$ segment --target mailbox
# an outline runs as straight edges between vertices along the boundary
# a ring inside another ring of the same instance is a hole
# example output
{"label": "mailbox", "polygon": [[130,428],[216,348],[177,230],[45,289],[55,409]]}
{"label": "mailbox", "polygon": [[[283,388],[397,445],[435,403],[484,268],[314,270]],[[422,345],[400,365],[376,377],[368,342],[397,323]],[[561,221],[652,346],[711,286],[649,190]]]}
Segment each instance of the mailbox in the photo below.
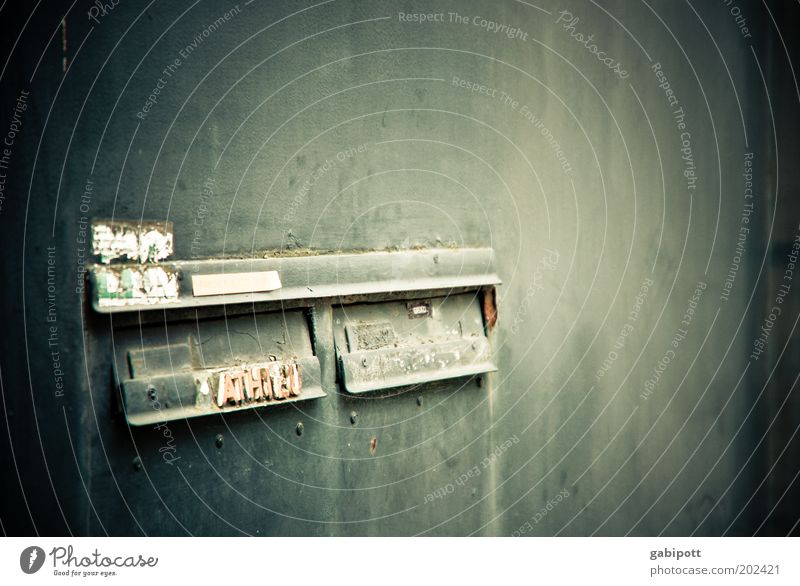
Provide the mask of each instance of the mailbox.
{"label": "mailbox", "polygon": [[[89,267],[93,307],[98,313],[143,315],[150,310],[163,309],[165,319],[150,323],[118,321],[114,329],[115,373],[123,413],[132,426],[282,404],[324,397],[317,336],[311,334],[324,320],[314,312],[331,312],[333,332],[320,338],[333,340],[340,391],[353,394],[483,374],[495,370],[488,334],[495,323],[494,288],[500,281],[493,269],[493,250],[484,248],[455,248],[406,251],[371,251],[283,256],[249,259],[170,260],[173,241],[170,224],[101,221],[93,223],[93,251],[99,263]],[[228,316],[228,307],[251,307],[244,315]]]}
{"label": "mailbox", "polygon": [[336,349],[340,379],[345,390],[352,394],[480,374],[496,370],[493,364],[478,293],[461,294],[420,300],[357,304],[335,307],[334,312]]}
{"label": "mailbox", "polygon": [[162,325],[122,328],[115,332],[116,364],[121,365],[124,371],[118,378],[123,400],[122,406],[129,424],[141,425],[256,407],[266,407],[326,396],[321,386],[319,361],[313,353],[305,311],[295,310],[283,312],[270,312],[224,319],[202,319],[191,322],[172,323],[166,329]]}

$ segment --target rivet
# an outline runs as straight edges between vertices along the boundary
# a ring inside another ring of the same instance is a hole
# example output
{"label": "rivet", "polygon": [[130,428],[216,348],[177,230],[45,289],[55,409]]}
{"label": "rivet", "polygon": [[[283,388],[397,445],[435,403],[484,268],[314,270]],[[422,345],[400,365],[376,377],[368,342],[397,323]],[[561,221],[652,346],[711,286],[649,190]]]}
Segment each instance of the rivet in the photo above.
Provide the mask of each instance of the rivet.
{"label": "rivet", "polygon": [[298,422],[297,426],[296,427],[296,432],[298,436],[301,436],[303,434],[304,426],[302,422]]}
{"label": "rivet", "polygon": [[152,401],[155,401],[157,398],[157,391],[155,387],[151,386],[150,385],[147,389],[147,394],[148,398]]}
{"label": "rivet", "polygon": [[362,358],[361,365],[362,363],[362,367],[367,367],[368,363],[366,356],[365,358]]}
{"label": "rivet", "polygon": [[133,459],[132,464],[134,470],[139,471],[142,469],[142,462],[141,460],[138,456]]}
{"label": "rivet", "polygon": [[356,411],[352,411],[350,415],[350,418],[351,424],[355,425],[357,423],[357,419],[358,415]]}
{"label": "rivet", "polygon": [[215,444],[218,449],[222,449],[224,442],[224,438],[222,434],[217,434],[215,440]]}

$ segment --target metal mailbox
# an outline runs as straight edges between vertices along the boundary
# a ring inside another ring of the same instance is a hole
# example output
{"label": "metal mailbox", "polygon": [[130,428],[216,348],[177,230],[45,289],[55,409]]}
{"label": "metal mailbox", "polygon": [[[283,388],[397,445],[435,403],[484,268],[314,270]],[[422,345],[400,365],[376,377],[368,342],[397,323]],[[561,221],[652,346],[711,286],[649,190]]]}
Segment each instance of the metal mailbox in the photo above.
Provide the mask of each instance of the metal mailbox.
{"label": "metal mailbox", "polygon": [[214,319],[170,324],[166,329],[161,325],[121,328],[114,333],[122,406],[128,422],[133,425],[145,425],[164,421],[230,412],[257,407],[267,407],[326,396],[322,389],[319,362],[313,352],[306,315],[302,310],[271,312],[225,319]]}
{"label": "metal mailbox", "polygon": [[[164,309],[165,323],[115,328],[116,372],[122,408],[129,423],[135,425],[277,405],[324,396],[320,366],[311,333],[315,300],[329,299],[323,311],[332,311],[334,348],[341,389],[353,394],[481,374],[495,370],[488,334],[495,321],[494,286],[500,282],[493,268],[493,250],[448,248],[406,251],[378,251],[278,256],[250,259],[169,260],[173,247],[172,224],[103,221],[93,224],[93,251],[99,262],[89,268],[93,308],[100,313],[128,313]],[[251,304],[251,314],[228,318],[226,306]],[[197,313],[189,320],[185,310],[205,311],[222,308],[223,317]],[[293,309],[270,310],[264,308],[291,301]]]}
{"label": "metal mailbox", "polygon": [[352,394],[480,374],[496,370],[485,330],[480,294],[467,293],[421,300],[358,304],[334,308],[335,340],[340,379],[345,389]]}

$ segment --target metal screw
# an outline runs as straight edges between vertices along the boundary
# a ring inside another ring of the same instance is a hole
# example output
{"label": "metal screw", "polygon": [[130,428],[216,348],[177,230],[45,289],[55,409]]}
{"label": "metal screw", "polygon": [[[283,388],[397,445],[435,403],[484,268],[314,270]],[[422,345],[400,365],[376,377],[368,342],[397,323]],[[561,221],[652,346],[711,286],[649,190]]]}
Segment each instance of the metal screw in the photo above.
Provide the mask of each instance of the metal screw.
{"label": "metal screw", "polygon": [[157,398],[157,391],[155,387],[151,386],[149,386],[147,390],[147,394],[148,398],[152,401],[155,401]]}
{"label": "metal screw", "polygon": [[350,418],[351,424],[355,425],[357,423],[357,419],[358,415],[356,411],[352,411],[350,415]]}
{"label": "metal screw", "polygon": [[135,471],[139,471],[143,468],[141,460],[138,456],[133,459],[132,464]]}
{"label": "metal screw", "polygon": [[422,406],[423,402],[423,400],[422,396],[418,396],[416,400],[416,402],[418,406]]}
{"label": "metal screw", "polygon": [[215,444],[218,449],[222,449],[224,442],[224,438],[222,434],[217,434],[215,440]]}
{"label": "metal screw", "polygon": [[296,432],[298,436],[301,436],[303,434],[304,426],[302,422],[299,422],[296,427]]}

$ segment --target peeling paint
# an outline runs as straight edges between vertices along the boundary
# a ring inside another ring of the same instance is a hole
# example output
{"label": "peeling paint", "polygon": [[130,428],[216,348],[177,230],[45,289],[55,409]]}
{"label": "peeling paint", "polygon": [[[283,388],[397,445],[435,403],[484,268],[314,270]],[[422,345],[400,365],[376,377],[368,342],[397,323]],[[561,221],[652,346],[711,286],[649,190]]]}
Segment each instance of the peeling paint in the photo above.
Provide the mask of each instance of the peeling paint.
{"label": "peeling paint", "polygon": [[162,304],[176,302],[179,295],[178,272],[153,265],[152,267],[106,267],[94,269],[94,275],[98,307],[106,307],[145,304]]}
{"label": "peeling paint", "polygon": [[251,406],[302,397],[302,379],[299,365],[296,361],[284,362],[274,360],[266,363],[226,369],[216,369],[195,377],[195,384],[197,392],[196,399],[199,407],[213,403],[216,407],[223,409],[228,406]]}
{"label": "peeling paint", "polygon": [[106,264],[118,259],[122,259],[142,263],[158,262],[169,257],[173,252],[172,222],[151,222],[139,223],[115,222],[93,222],[92,227],[92,240],[93,254],[97,255],[101,263]]}

